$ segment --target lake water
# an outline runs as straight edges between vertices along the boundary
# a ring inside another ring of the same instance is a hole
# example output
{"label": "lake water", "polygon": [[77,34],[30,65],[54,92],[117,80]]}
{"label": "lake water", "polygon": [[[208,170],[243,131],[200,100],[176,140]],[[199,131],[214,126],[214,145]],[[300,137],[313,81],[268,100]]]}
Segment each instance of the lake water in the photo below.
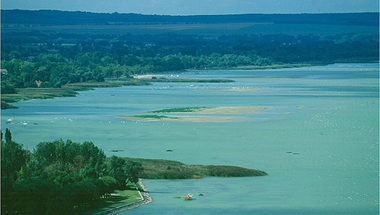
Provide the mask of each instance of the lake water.
{"label": "lake water", "polygon": [[[153,198],[152,203],[121,214],[287,214],[291,215],[318,214],[358,214],[379,215],[379,63],[367,64],[336,64],[324,66],[271,70],[239,71],[198,71],[177,75],[181,78],[226,78],[236,80],[232,83],[155,83],[150,86],[140,86],[98,89],[79,93],[78,97],[27,101],[16,104],[20,109],[2,111],[2,129],[10,128],[15,141],[22,143],[30,150],[40,142],[60,139],[70,139],[77,142],[91,141],[104,150],[107,156],[116,155],[120,156],[177,160],[187,164],[233,165],[264,170],[269,176],[248,178],[206,178],[194,180],[143,180]],[[147,111],[179,107],[212,107],[216,106],[269,106],[273,107],[254,114],[239,114],[246,119],[229,122],[146,122],[121,119],[118,115],[142,115]],[[172,198],[192,192],[197,200],[188,201]],[[14,124],[6,124],[7,118],[15,118]],[[114,154],[108,149],[125,150]]]}

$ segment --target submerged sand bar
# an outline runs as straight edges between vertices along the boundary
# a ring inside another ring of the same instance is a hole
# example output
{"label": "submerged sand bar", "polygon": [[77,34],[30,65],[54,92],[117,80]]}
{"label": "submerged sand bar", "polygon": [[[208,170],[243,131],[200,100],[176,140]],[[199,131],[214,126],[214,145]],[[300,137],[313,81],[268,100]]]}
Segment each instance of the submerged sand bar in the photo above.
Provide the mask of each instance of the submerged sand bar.
{"label": "submerged sand bar", "polygon": [[231,122],[245,120],[250,119],[249,114],[256,114],[266,109],[273,108],[270,106],[220,106],[216,107],[200,107],[178,108],[165,109],[153,111],[148,112],[148,115],[122,116],[118,116],[125,119],[143,121],[159,121],[182,122]]}
{"label": "submerged sand bar", "polygon": [[165,109],[147,112],[150,113],[171,113],[202,114],[238,114],[236,115],[243,114],[250,114],[266,109],[272,108],[272,106],[219,106],[215,107],[197,107],[177,108]]}
{"label": "submerged sand bar", "polygon": [[273,108],[270,106],[218,106],[220,107],[215,107],[202,109],[195,113],[204,114],[225,114],[230,115],[235,114],[233,115],[250,114],[254,114],[266,109]]}
{"label": "submerged sand bar", "polygon": [[159,118],[154,117],[156,116],[150,117],[145,117],[143,118],[139,116],[120,116],[124,119],[142,121],[150,121],[175,122],[216,122],[214,123],[223,122],[232,122],[236,121],[245,120],[249,118],[247,117],[234,117],[228,116],[230,117],[210,116],[193,116],[183,115],[185,116],[181,116],[165,117],[159,116]]}

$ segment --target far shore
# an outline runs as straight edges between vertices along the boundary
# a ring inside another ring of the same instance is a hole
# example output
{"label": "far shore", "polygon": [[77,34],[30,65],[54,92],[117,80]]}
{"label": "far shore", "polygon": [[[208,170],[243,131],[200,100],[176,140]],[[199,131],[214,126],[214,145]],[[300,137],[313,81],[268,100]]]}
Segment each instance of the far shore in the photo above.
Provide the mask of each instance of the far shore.
{"label": "far shore", "polygon": [[[209,79],[169,78],[162,78],[164,74],[146,74],[142,75],[137,75],[135,79],[118,79],[116,78],[108,80],[104,82],[87,82],[71,84],[66,85],[60,88],[16,88],[17,94],[1,94],[1,109],[11,109],[18,108],[11,103],[17,103],[17,102],[35,99],[51,99],[59,97],[73,97],[77,95],[78,91],[89,90],[96,88],[129,86],[144,85],[148,85],[153,84],[147,81],[166,82],[210,82],[214,83],[229,82],[232,80],[226,79]],[[372,62],[365,59],[352,59],[333,62],[315,62],[305,63],[283,64],[279,64],[263,66],[252,66],[220,68],[187,69],[180,71],[172,71],[173,74],[179,74],[188,71],[218,70],[260,70],[288,68],[308,67],[315,66],[322,66],[337,63],[361,63]],[[250,88],[244,89],[221,89],[218,91],[258,91],[263,89]]]}

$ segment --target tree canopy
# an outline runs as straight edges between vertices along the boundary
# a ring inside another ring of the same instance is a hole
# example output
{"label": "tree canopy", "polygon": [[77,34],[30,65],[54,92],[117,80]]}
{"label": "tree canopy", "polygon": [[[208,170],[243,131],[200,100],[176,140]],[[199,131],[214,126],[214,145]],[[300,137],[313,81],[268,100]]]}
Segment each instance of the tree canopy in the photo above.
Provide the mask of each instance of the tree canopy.
{"label": "tree canopy", "polygon": [[114,156],[107,161],[105,153],[91,142],[77,143],[70,140],[64,141],[62,139],[51,142],[42,142],[38,144],[32,152],[25,150],[22,145],[13,141],[10,130],[6,128],[5,141],[1,140],[2,196],[2,214],[73,214],[81,211],[81,209],[93,205],[102,198],[105,198],[116,189],[126,189],[126,182],[133,183],[137,182],[135,179],[142,170],[141,164],[135,163],[131,166],[127,164],[124,160],[118,157]]}

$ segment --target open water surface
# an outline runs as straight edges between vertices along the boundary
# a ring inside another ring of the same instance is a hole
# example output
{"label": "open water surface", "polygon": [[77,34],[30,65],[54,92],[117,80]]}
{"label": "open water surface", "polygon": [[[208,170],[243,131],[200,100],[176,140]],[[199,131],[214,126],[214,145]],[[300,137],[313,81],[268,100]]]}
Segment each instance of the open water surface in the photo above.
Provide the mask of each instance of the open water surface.
{"label": "open water surface", "polygon": [[[366,64],[336,64],[324,66],[271,70],[239,71],[194,71],[184,74],[172,74],[181,78],[226,78],[236,80],[232,83],[155,83],[150,86],[140,86],[98,89],[82,92],[76,97],[26,101],[15,104],[21,109],[2,111],[2,129],[10,128],[14,140],[31,149],[40,142],[60,139],[70,139],[77,142],[90,141],[105,151],[107,155],[177,160],[187,164],[233,165],[264,170],[269,176],[248,178],[207,178],[192,180],[143,180],[153,198],[152,203],[121,214],[287,214],[291,215],[318,214],[358,214],[378,215],[379,209],[379,63]],[[230,122],[146,122],[120,119],[118,115],[143,115],[145,111],[181,107],[211,107],[215,106],[270,106],[274,107],[255,114],[240,114],[247,119]],[[172,198],[192,192],[197,200],[188,201]],[[16,118],[11,124],[6,124],[7,118]],[[125,150],[113,154],[109,149]]]}

